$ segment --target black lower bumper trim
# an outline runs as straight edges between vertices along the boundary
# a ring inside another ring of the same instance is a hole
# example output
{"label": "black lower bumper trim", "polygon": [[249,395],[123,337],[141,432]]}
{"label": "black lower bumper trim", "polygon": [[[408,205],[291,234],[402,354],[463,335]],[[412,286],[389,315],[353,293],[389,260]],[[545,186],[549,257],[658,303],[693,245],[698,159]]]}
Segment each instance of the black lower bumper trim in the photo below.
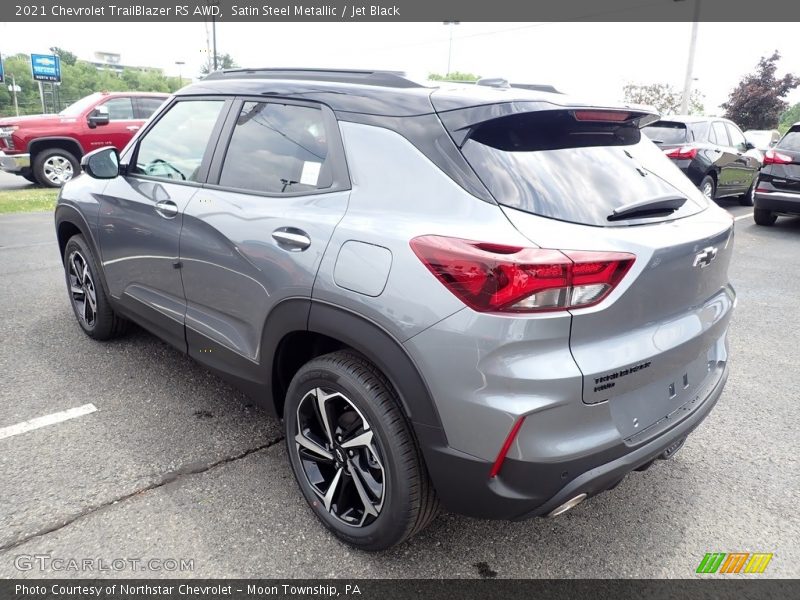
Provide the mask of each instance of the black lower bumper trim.
{"label": "black lower bumper trim", "polygon": [[606,451],[579,460],[557,463],[536,463],[506,459],[500,477],[489,479],[490,463],[452,449],[426,444],[425,428],[415,428],[420,440],[428,469],[442,504],[449,511],[478,518],[519,520],[548,514],[567,501],[583,493],[592,496],[614,487],[629,473],[659,458],[668,458],[678,450],[688,434],[702,422],[716,403],[723,390],[728,374],[727,365],[720,378],[703,402],[688,416],[654,439],[633,450],[622,443]]}

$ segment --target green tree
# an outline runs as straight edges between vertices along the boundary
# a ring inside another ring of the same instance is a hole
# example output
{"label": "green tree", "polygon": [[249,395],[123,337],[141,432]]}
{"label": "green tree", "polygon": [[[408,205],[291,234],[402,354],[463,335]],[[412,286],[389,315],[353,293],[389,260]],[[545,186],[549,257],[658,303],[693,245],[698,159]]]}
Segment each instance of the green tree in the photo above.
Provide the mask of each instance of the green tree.
{"label": "green tree", "polygon": [[[239,66],[229,53],[218,54],[217,55],[217,69],[227,69],[236,68]],[[209,75],[214,69],[213,58],[211,55],[205,64],[201,68],[201,75]]]}
{"label": "green tree", "polygon": [[77,60],[77,56],[73,53],[62,49],[58,47],[54,47],[52,50],[54,54],[58,56],[62,65],[68,65],[72,66],[76,64]]}
{"label": "green tree", "polygon": [[[651,106],[655,108],[661,115],[678,114],[681,108],[683,94],[668,84],[638,84],[628,83],[623,87],[624,98],[626,102]],[[689,105],[689,114],[704,114],[704,108],[702,101],[702,96],[698,90],[693,90],[690,96]]]}
{"label": "green tree", "polygon": [[777,50],[770,56],[761,58],[754,72],[744,76],[730,94],[727,102],[721,105],[725,111],[725,117],[734,121],[743,129],[771,129],[777,126],[782,113],[787,109],[788,103],[783,99],[789,92],[800,85],[800,78],[790,73],[785,74],[782,78],[776,78],[777,63],[781,56]]}
{"label": "green tree", "polygon": [[438,81],[477,81],[481,77],[472,73],[458,72],[450,72],[446,75],[441,75],[437,73],[429,73],[428,78],[429,80]]}
{"label": "green tree", "polygon": [[783,134],[795,123],[800,122],[800,103],[797,103],[783,113],[782,114],[779,120],[778,130]]}

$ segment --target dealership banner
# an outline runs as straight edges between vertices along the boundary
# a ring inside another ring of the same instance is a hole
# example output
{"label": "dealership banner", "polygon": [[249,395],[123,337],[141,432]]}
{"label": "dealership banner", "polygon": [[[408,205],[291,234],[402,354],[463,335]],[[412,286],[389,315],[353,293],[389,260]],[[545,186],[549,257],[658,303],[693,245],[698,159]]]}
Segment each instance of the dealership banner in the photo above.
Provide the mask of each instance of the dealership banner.
{"label": "dealership banner", "polygon": [[163,579],[141,580],[0,580],[0,597],[4,600],[41,600],[48,599],[71,600],[95,599],[99,600],[176,599],[214,600],[221,599],[239,600],[348,598],[354,600],[390,600],[402,598],[413,598],[421,600],[524,599],[549,600],[572,600],[587,598],[602,600],[679,598],[689,600],[694,598],[732,600],[755,598],[762,600],[793,598],[800,596],[800,580],[772,580],[739,578],[734,580],[588,580],[503,580],[493,579],[471,580],[291,580],[243,580],[231,579],[209,580],[177,580]]}
{"label": "dealership banner", "polygon": [[110,2],[98,0],[43,0],[24,2],[11,0],[0,3],[0,21],[56,22],[91,21],[200,21],[212,19],[219,21],[266,22],[293,21],[394,21],[398,22],[445,21],[586,21],[677,22],[681,21],[764,22],[800,21],[800,2],[789,0],[760,0],[756,4],[749,0],[569,0],[529,2],[518,0],[494,0],[487,2],[460,0],[221,0],[149,0]]}

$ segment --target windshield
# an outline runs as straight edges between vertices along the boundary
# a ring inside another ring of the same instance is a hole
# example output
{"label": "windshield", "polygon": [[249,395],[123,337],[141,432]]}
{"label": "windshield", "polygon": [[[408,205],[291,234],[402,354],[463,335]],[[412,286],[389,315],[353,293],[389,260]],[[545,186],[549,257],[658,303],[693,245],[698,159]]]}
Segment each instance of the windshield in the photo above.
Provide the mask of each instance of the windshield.
{"label": "windshield", "polygon": [[777,145],[777,148],[795,152],[800,152],[800,129],[792,129],[783,137]]}
{"label": "windshield", "polygon": [[77,101],[67,107],[59,113],[60,116],[71,117],[78,117],[95,103],[97,102],[97,94],[92,94]]}

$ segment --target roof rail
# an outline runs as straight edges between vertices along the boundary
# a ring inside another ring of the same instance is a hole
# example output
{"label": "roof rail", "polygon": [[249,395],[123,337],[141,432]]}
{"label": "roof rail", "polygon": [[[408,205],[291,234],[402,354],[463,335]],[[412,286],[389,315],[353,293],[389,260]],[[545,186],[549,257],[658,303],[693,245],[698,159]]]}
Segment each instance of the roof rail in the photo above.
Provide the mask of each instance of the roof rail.
{"label": "roof rail", "polygon": [[302,68],[236,68],[220,70],[211,73],[204,79],[211,80],[231,78],[280,79],[307,80],[370,85],[401,88],[425,87],[407,78],[406,73],[399,71],[376,70],[332,69]]}

